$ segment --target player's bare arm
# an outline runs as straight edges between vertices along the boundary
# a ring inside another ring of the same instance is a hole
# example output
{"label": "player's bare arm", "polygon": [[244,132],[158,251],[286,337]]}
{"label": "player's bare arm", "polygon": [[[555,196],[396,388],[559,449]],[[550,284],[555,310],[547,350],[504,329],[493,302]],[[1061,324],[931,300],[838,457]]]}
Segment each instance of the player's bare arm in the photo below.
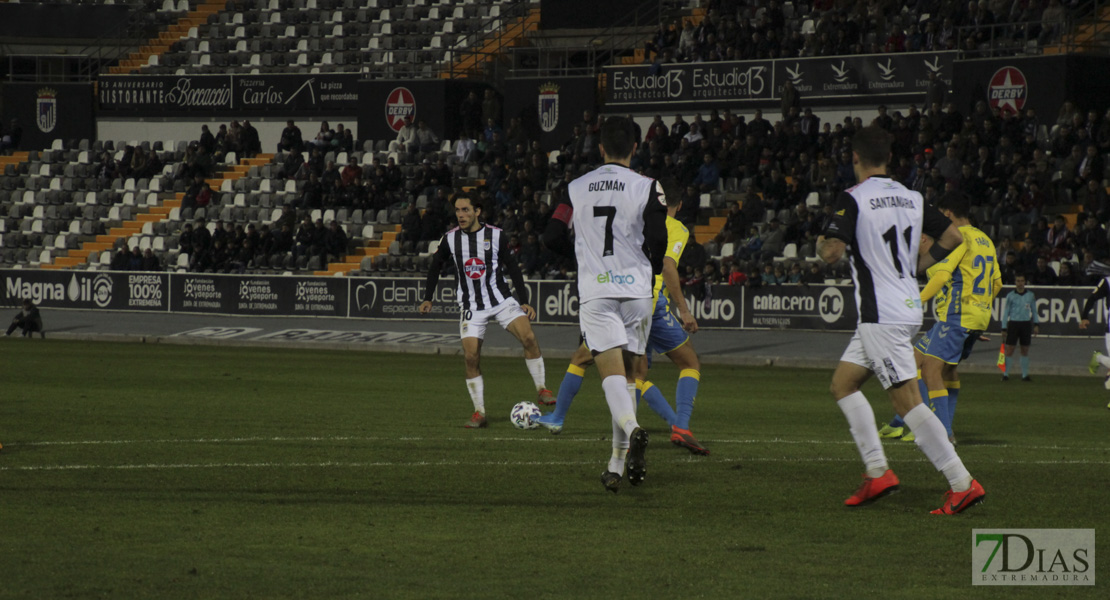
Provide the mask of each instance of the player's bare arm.
{"label": "player's bare arm", "polygon": [[699,329],[696,320],[690,311],[682,291],[676,263],[672,258],[668,257],[664,259],[662,275],[665,287],[666,286],[669,296],[674,303],[678,310],[683,329],[689,333],[695,333]]}
{"label": "player's bare arm", "polygon": [[1103,279],[1090,294],[1085,302],[1081,312],[1081,320],[1079,326],[1079,330],[1085,330],[1089,327],[1090,323],[1088,316],[1095,306],[1099,299],[1110,297],[1110,289],[1107,285],[1106,279]]}
{"label": "player's bare arm", "polygon": [[432,301],[423,301],[419,306],[419,314],[426,314],[430,312],[432,308]]}
{"label": "player's bare arm", "polygon": [[950,224],[940,237],[934,240],[934,242],[926,251],[919,253],[918,272],[923,272],[931,266],[947,257],[949,253],[965,241],[963,235],[955,225]]}
{"label": "player's bare arm", "polygon": [[823,235],[818,237],[817,246],[817,253],[820,258],[827,263],[831,264],[837,262],[843,257],[846,250],[846,245],[844,241],[834,238],[827,238]]}

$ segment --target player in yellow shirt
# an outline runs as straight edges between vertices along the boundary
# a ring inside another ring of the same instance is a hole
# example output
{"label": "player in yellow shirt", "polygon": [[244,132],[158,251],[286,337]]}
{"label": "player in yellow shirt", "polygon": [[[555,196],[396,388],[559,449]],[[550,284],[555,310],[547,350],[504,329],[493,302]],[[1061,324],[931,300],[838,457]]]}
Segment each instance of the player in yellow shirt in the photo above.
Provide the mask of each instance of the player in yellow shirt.
{"label": "player in yellow shirt", "polygon": [[[992,302],[1003,286],[996,258],[996,250],[989,236],[970,224],[968,217],[970,207],[967,196],[960,192],[949,192],[936,201],[935,206],[957,226],[965,240],[942,261],[929,268],[927,274],[929,280],[921,294],[923,304],[937,295],[935,310],[937,322],[914,346],[922,395],[945,426],[950,439],[954,442],[952,423],[960,389],[957,367],[960,362],[969,356],[975,342],[990,323]],[[893,422],[880,433],[888,437],[896,437],[888,430],[901,428]],[[901,438],[910,442],[913,438],[908,435]]]}
{"label": "player in yellow shirt", "polygon": [[[682,204],[680,200],[669,205],[667,218],[668,242],[662,273],[655,277],[654,292],[655,307],[648,342],[648,351],[637,366],[637,388],[642,397],[653,410],[662,415],[671,408],[660,390],[646,378],[653,353],[666,354],[681,371],[676,388],[675,412],[666,414],[672,430],[671,442],[696,454],[710,454],[691,433],[689,424],[700,379],[700,363],[697,355],[689,343],[688,333],[697,332],[698,326],[681,292],[678,269],[681,256],[690,238],[689,230],[674,217]],[[671,309],[672,301],[678,310],[678,320]]]}

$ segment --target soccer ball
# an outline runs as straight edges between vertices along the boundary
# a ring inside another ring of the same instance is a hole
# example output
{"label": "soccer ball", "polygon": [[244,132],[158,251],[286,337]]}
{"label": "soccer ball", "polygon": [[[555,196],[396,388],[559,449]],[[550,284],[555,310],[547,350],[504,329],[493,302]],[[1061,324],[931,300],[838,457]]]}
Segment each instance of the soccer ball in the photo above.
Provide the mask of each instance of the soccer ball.
{"label": "soccer ball", "polygon": [[529,401],[522,401],[513,407],[510,415],[510,419],[513,425],[519,429],[534,429],[539,426],[534,420],[542,415],[542,413],[537,405]]}

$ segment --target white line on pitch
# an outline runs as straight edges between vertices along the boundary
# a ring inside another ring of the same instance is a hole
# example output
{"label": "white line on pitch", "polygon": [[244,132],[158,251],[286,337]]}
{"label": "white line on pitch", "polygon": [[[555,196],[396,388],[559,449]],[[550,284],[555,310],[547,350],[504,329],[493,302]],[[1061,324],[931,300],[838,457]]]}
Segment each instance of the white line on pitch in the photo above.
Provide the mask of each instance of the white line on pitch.
{"label": "white line on pitch", "polygon": [[[247,437],[183,439],[73,440],[22,442],[7,442],[10,447],[25,446],[117,445],[162,444],[225,444],[263,442],[309,442],[388,441],[480,442],[485,441],[500,442],[549,443],[592,443],[605,440],[598,437],[579,437],[540,435],[529,437],[487,437],[479,435],[460,437],[439,437],[409,436],[391,437],[369,436],[333,436]],[[724,444],[773,444],[796,445],[851,445],[855,443],[850,440],[821,440],[811,439],[793,440],[773,438],[769,439],[704,439],[705,443]],[[1110,451],[1110,447],[1031,446],[1010,444],[966,445],[966,447],[976,449],[1007,449],[1085,451]],[[907,444],[907,448],[914,447]]]}
{"label": "white line on pitch", "polygon": [[[603,460],[585,461],[486,461],[474,462],[452,461],[378,462],[353,462],[283,463],[269,462],[247,463],[195,463],[99,465],[87,464],[59,465],[41,465],[0,467],[0,471],[64,471],[87,470],[164,470],[187,469],[250,469],[273,468],[365,468],[479,466],[583,466],[603,464]],[[661,461],[665,464],[687,463],[698,464],[714,463],[718,464],[749,463],[802,463],[859,462],[854,458],[822,457],[756,457],[733,459],[718,459],[686,457],[682,459]],[[1044,460],[1028,461],[999,460],[986,462],[994,464],[1033,465],[1110,465],[1110,461],[1068,460]],[[915,457],[909,462],[925,462],[925,457]]]}

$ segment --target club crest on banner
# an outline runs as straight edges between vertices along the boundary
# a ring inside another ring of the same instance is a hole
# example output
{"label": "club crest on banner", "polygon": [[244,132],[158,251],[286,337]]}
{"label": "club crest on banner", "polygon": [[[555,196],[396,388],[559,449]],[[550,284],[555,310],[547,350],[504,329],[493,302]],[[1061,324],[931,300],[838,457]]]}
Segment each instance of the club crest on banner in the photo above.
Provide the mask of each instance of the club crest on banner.
{"label": "club crest on banner", "polygon": [[550,82],[539,86],[538,103],[538,112],[541,129],[545,132],[553,132],[557,126],[559,115],[559,86]]}
{"label": "club crest on banner", "polygon": [[57,122],[57,92],[51,88],[42,88],[37,91],[36,106],[36,124],[40,131],[44,133],[49,133],[54,130]]}

